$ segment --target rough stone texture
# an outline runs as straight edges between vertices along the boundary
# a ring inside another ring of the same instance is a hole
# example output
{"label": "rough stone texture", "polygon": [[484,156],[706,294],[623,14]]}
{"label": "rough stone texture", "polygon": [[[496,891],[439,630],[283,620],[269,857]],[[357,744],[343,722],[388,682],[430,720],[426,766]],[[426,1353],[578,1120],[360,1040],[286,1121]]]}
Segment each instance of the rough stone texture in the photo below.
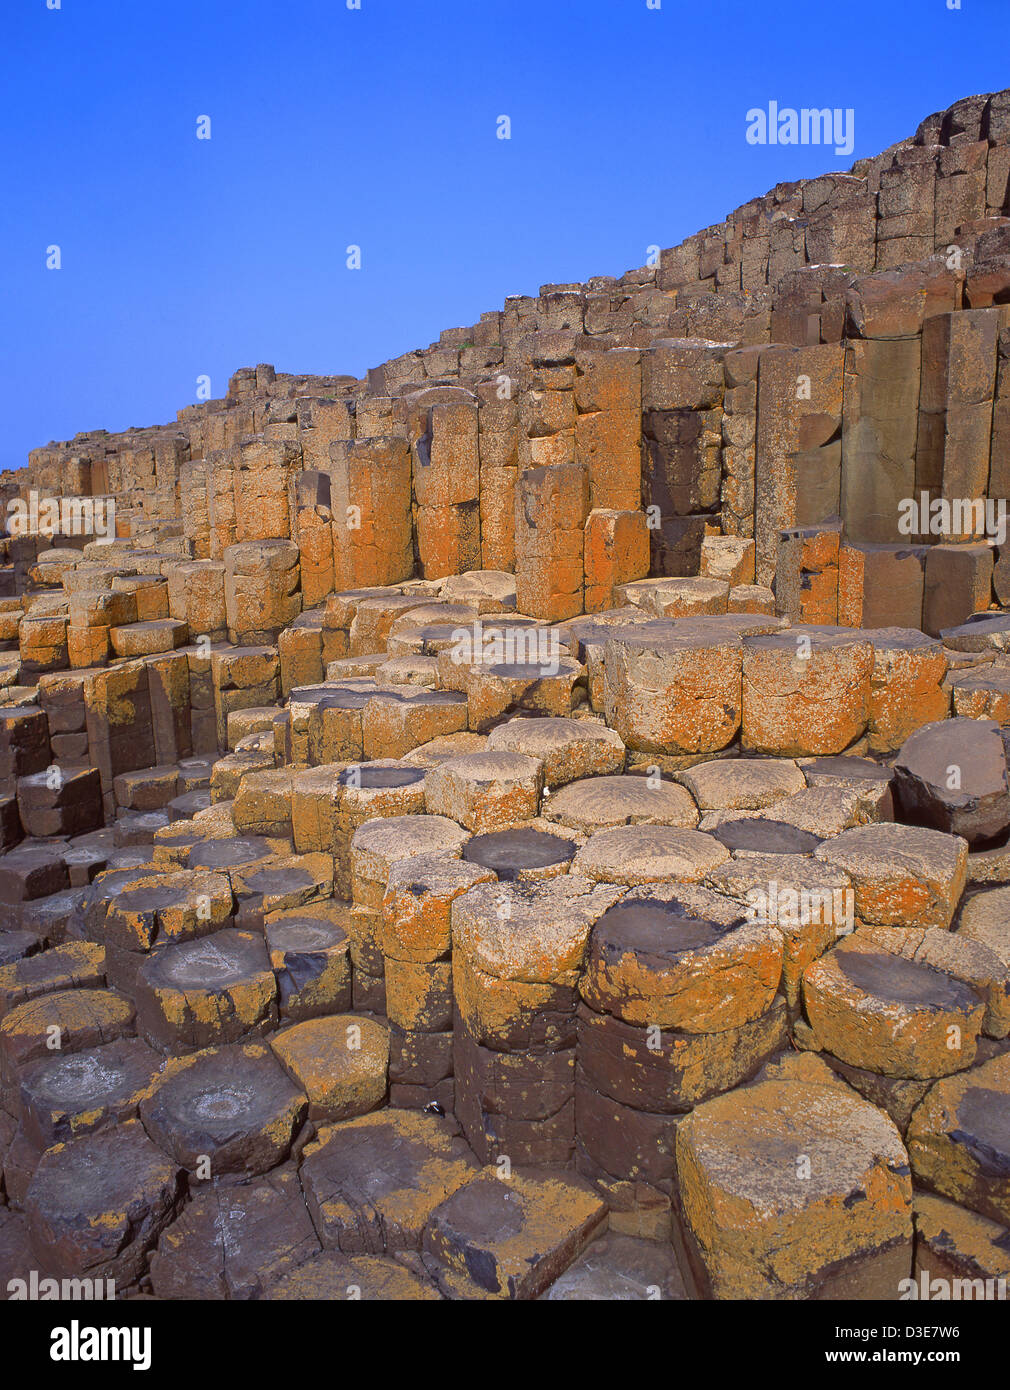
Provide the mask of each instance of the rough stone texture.
{"label": "rough stone texture", "polygon": [[973,846],[999,837],[1010,825],[1010,796],[1004,747],[998,724],[990,720],[957,718],[925,725],[904,742],[894,765],[896,773],[894,787],[904,819],[964,837]]}
{"label": "rough stone texture", "polygon": [[788,756],[800,753],[832,754],[841,752],[864,733],[868,720],[873,653],[870,643],[840,629],[805,627],[778,634],[746,637],[743,644],[743,707],[742,738],[745,746],[756,751]]}
{"label": "rough stone texture", "polygon": [[708,920],[688,902],[642,895],[631,897],[611,908],[594,926],[586,969],[580,988],[583,999],[595,1010],[612,1013],[627,1023],[671,1028],[688,1033],[707,1033],[737,1027],[759,1016],[768,1008],[776,991],[782,967],[782,937],[774,927],[764,924],[745,924],[728,903],[730,922]]}
{"label": "rough stone texture", "polygon": [[542,817],[559,825],[584,834],[623,825],[652,824],[694,829],[698,818],[693,799],[682,787],[658,778],[624,777],[596,777],[572,783],[555,793],[542,807]]}
{"label": "rough stone texture", "polygon": [[840,1084],[770,1080],[704,1103],[679,1125],[676,1142],[680,1192],[687,1228],[716,1298],[893,1297],[897,1282],[911,1264],[912,1214],[908,1157],[895,1126],[885,1115]]}
{"label": "rough stone texture", "polygon": [[196,1194],[176,1221],[163,1232],[151,1260],[151,1280],[155,1296],[164,1299],[259,1299],[268,1287],[302,1267],[320,1248],[303,1199],[296,1172],[288,1165],[247,1186],[214,1185]]}
{"label": "rough stone texture", "polygon": [[139,1121],[133,1119],[120,1126],[59,1144],[42,1155],[27,1193],[26,1208],[33,1247],[54,1274],[74,1277],[113,1278],[119,1287],[128,1287],[143,1271],[146,1250],[174,1214],[180,1199],[178,1167],[148,1139]]}
{"label": "rough stone texture", "polygon": [[438,1118],[389,1108],[376,1115],[368,1115],[323,1128],[304,1153],[301,1174],[309,1212],[323,1247],[349,1254],[379,1254],[420,1248],[422,1236],[433,1212],[450,1195],[473,1178],[478,1168],[465,1143],[454,1134],[452,1125]]}
{"label": "rough stone texture", "polygon": [[596,881],[630,884],[669,880],[688,883],[700,880],[728,856],[728,852],[714,839],[697,831],[647,825],[633,825],[597,831],[575,857],[572,870]]}
{"label": "rough stone texture", "polygon": [[424,1235],[424,1252],[427,1266],[448,1296],[527,1300],[535,1298],[573,1261],[606,1218],[606,1206],[584,1182],[566,1175],[530,1175],[514,1173],[508,1182],[486,1173],[458,1190],[434,1212]]}
{"label": "rough stone texture", "polygon": [[931,1078],[961,1070],[973,1062],[985,1012],[981,992],[924,961],[908,960],[886,949],[870,930],[853,934],[807,968],[802,982],[805,1011],[818,1043],[828,1052],[853,1065],[896,1077]]}
{"label": "rough stone texture", "polygon": [[936,1083],[911,1118],[907,1139],[910,1159],[916,1179],[930,1189],[1002,1225],[1010,1224],[1010,1183],[1007,1172],[1010,1143],[1007,1132],[1007,1092],[1010,1085],[1010,1060],[1005,1053],[964,1073]]}
{"label": "rough stone texture", "polygon": [[1008,798],[1010,559],[999,512],[1010,493],[1010,94],[966,98],[852,170],[781,184],[627,275],[542,287],[352,379],[239,368],[222,398],[189,404],[172,424],[51,442],[0,482],[2,497],[115,498],[117,535],[94,540],[7,533],[0,546],[0,1270],[114,1273],[126,1297],[351,1300],[616,1297],[891,1298],[909,1274],[982,1283],[1006,1275],[1006,1075],[1010,1014]]}
{"label": "rough stone texture", "polygon": [[966,881],[968,848],[964,840],[934,831],[899,825],[874,825],[847,830],[815,850],[816,857],[847,872],[853,884],[856,914],[862,921],[899,926],[928,926],[948,927]]}

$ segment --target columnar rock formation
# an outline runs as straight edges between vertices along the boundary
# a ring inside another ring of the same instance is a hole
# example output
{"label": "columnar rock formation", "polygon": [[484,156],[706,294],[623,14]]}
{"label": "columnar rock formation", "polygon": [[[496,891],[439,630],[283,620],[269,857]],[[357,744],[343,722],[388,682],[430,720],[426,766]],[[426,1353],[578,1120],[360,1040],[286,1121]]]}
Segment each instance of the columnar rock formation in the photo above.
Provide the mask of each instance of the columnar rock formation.
{"label": "columnar rock formation", "polygon": [[23,529],[7,538],[0,580],[0,1280],[95,1277],[162,1298],[507,1298],[899,1298],[924,1273],[984,1294],[1010,1273],[1010,981],[1008,772],[1010,601],[1010,92],[962,100],[890,150],[843,173],[778,187],[639,270],[522,297],[354,380],[239,370],[223,399],[184,408],[174,424],[47,445],[3,485],[9,512],[39,518],[54,497],[79,524],[114,501],[115,537]]}

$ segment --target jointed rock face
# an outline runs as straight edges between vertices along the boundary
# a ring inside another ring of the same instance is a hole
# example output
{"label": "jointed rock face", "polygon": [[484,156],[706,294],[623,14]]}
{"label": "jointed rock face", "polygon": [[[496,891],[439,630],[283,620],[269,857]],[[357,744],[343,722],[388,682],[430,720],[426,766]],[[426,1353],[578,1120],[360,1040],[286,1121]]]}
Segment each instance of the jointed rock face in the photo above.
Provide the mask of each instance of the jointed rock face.
{"label": "jointed rock face", "polygon": [[5,539],[0,594],[0,1292],[35,1278],[114,1280],[120,1296],[253,1299],[899,1298],[925,1275],[964,1297],[999,1297],[1010,1274],[1010,663],[1010,92],[962,100],[875,160],[771,192],[622,278],[546,287],[354,380],[239,370],[225,399],[184,408],[175,424],[48,445],[2,485],[9,512],[41,518],[54,497],[72,520],[113,499],[116,537],[20,531]]}

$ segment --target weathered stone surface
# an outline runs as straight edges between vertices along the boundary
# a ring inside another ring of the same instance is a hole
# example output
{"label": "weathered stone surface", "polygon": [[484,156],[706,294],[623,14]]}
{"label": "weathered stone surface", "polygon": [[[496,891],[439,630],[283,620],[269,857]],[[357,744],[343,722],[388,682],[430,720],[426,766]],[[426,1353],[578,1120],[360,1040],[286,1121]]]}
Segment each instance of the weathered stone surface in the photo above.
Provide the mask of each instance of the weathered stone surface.
{"label": "weathered stone surface", "polygon": [[940,643],[916,631],[893,627],[872,630],[867,634],[873,645],[874,660],[871,675],[867,736],[870,749],[876,752],[888,752],[900,747],[912,732],[932,720],[945,719],[949,709],[949,695],[942,685],[947,663]]}
{"label": "weathered stone surface", "polygon": [[425,780],[425,800],[428,811],[434,815],[445,816],[478,833],[504,829],[529,820],[537,815],[543,783],[543,765],[540,759],[517,752],[489,751],[453,758],[431,770]]}
{"label": "weathered stone surface", "polygon": [[796,763],[787,759],[740,759],[715,760],[701,764],[680,774],[679,779],[689,790],[701,810],[720,809],[760,809],[770,806],[803,789],[806,783]]}
{"label": "weathered stone surface", "polygon": [[745,815],[720,818],[719,823],[711,827],[713,837],[736,857],[751,855],[810,855],[822,841],[821,837],[772,816]]}
{"label": "weathered stone surface", "polygon": [[737,1027],[711,1032],[693,1033],[664,1030],[654,1024],[644,1027],[628,1023],[610,1013],[600,1013],[583,1005],[578,1010],[577,1063],[593,1087],[603,1095],[639,1110],[660,1113],[682,1112],[713,1095],[730,1089],[752,1076],[769,1057],[785,1045],[787,1034],[786,1012],[780,998],[764,1014]]}
{"label": "weathered stone surface", "polygon": [[228,929],[195,941],[179,943],[149,957],[138,972],[135,990],[139,1028],[150,1043],[167,1051],[191,1051],[227,1042],[234,1042],[248,1034],[261,1034],[275,1025],[277,1017],[277,986],[261,934]]}
{"label": "weathered stone surface", "polygon": [[25,1002],[40,995],[76,988],[98,988],[105,984],[105,950],[91,942],[70,942],[61,946],[34,954],[0,968],[0,1019]]}
{"label": "weathered stone surface", "polygon": [[624,745],[616,733],[601,724],[557,718],[539,719],[514,719],[492,730],[487,745],[488,751],[509,751],[537,759],[542,763],[544,788],[551,790],[584,778],[623,772],[625,756]]}
{"label": "weathered stone surface", "polygon": [[576,990],[593,924],[619,899],[622,890],[612,885],[596,884],[574,872],[548,880],[480,885],[454,900],[451,913],[453,945],[453,985],[458,1016],[479,1045],[505,1051],[553,1051],[574,1046]]}
{"label": "weathered stone surface", "polygon": [[1010,966],[1010,888],[997,888],[990,891],[975,894],[966,901],[961,912],[957,935],[984,946],[993,952],[1005,965]]}
{"label": "weathered stone surface", "polygon": [[363,1116],[324,1128],[304,1152],[301,1177],[309,1212],[324,1249],[351,1254],[374,1254],[418,1249],[431,1215],[443,1201],[477,1174],[477,1162],[447,1120],[415,1112],[387,1109],[378,1114]]}
{"label": "weathered stone surface", "polygon": [[483,866],[434,854],[422,854],[391,865],[382,904],[382,922],[376,926],[376,943],[384,955],[406,961],[434,961],[447,954],[451,946],[451,906],[454,900],[478,884],[492,881],[492,872]]}
{"label": "weathered stone surface", "polygon": [[156,1297],[163,1299],[254,1299],[275,1296],[264,1291],[305,1265],[320,1249],[294,1169],[289,1165],[247,1186],[215,1184],[196,1193],[178,1218],[162,1233],[151,1259],[151,1282]]}
{"label": "weathered stone surface", "polygon": [[576,841],[528,825],[474,836],[463,848],[463,859],[495,873],[500,882],[550,877],[567,871],[577,849]]}
{"label": "weathered stone surface", "polygon": [[266,926],[266,937],[271,965],[278,981],[278,1002],[281,1019],[286,1022],[296,1022],[326,1014],[347,1012],[351,1000],[350,944],[347,932],[337,921],[307,914],[301,915],[296,910],[276,918]]}
{"label": "weathered stone surface", "polygon": [[712,871],[705,880],[708,885],[738,901],[749,920],[763,921],[777,928],[784,938],[782,990],[791,1009],[798,1005],[803,972],[809,964],[854,927],[854,897],[847,874],[834,866],[793,855],[765,855],[756,853],[736,857]]}
{"label": "weathered stone surface", "polygon": [[[694,1296],[891,1298],[911,1269],[905,1177],[889,1146],[939,1087],[971,1079],[1010,1048],[1009,880],[1010,614],[1004,503],[1010,492],[1010,95],[967,97],[851,172],[783,184],[625,276],[543,287],[354,379],[239,369],[222,399],[187,406],[169,426],[85,434],[34,451],[3,497],[116,500],[116,535],[61,543],[12,525],[0,555],[0,1212],[23,1206],[52,1153],[150,1126],[186,1169],[184,1209],[138,1177],[135,1208],[86,1193],[67,1249],[94,1223],[121,1234],[126,1297],[454,1299],[621,1291],[624,1254],[580,1252],[579,1223],[524,1211],[512,1246],[500,1202],[462,1199],[460,1251],[423,1251],[431,1211],[484,1163],[499,1195],[521,1168],[576,1170],[609,1209],[610,1234],[676,1249]],[[997,1222],[962,1200],[1002,1200],[998,1156],[1003,1095],[922,1144],[924,1183],[958,1192],[923,1207],[914,1270],[967,1283],[1002,1271]],[[716,1097],[744,1108],[696,1162],[712,1193],[678,1169],[677,1143]],[[17,1213],[0,1221],[0,1268],[47,1265]],[[630,1286],[667,1297],[666,1277],[629,1248]],[[200,1152],[194,1106],[219,1112]],[[444,1117],[446,1142],[410,1128]]]}
{"label": "weathered stone surface", "polygon": [[367,906],[380,908],[390,872],[397,861],[435,853],[443,854],[447,859],[456,859],[469,836],[455,821],[444,816],[431,814],[427,815],[398,816],[364,822],[355,832],[351,852],[355,902]]}
{"label": "weathered stone surface", "polygon": [[113,1278],[119,1288],[128,1288],[142,1273],[148,1248],[175,1213],[180,1200],[179,1168],[150,1141],[138,1119],[57,1145],[43,1154],[29,1188],[26,1205],[32,1244],[48,1270],[59,1276]]}
{"label": "weathered stone surface", "polygon": [[163,1059],[139,1039],[119,1039],[103,1046],[63,1056],[41,1059],[24,1067],[20,1077],[20,1103],[23,1129],[28,1140],[44,1150],[99,1128],[104,1128],[137,1117],[139,1105],[149,1094]]}
{"label": "weathered stone surface", "polygon": [[899,825],[882,824],[849,829],[817,848],[815,857],[848,873],[855,895],[855,913],[862,921],[899,926],[907,925],[948,927],[966,882],[968,850],[965,840],[937,831]]}
{"label": "weathered stone surface", "polygon": [[908,1149],[914,1175],[922,1185],[1002,1225],[1010,1224],[1010,1141],[1007,1097],[1010,1086],[1010,1056],[1004,1054],[958,1075],[937,1082],[912,1117],[907,1137]]}
{"label": "weathered stone surface", "polygon": [[686,1033],[713,1033],[740,1026],[766,1012],[772,1001],[781,977],[783,945],[781,934],[771,925],[744,922],[736,904],[726,903],[722,921],[710,920],[673,896],[652,898],[642,891],[613,906],[597,921],[592,934],[585,974],[580,983],[580,994],[589,1007],[635,1025],[674,1029]]}
{"label": "weathered stone surface", "polygon": [[730,626],[721,629],[704,626],[720,620],[698,620],[698,630],[684,631],[669,624],[642,625],[614,635],[605,646],[605,696],[607,720],[629,748],[658,753],[715,751],[728,745],[740,727],[742,652],[739,631]]}
{"label": "weathered stone surface", "polygon": [[540,1298],[545,1301],[595,1301],[682,1300],[687,1298],[683,1280],[672,1251],[656,1242],[625,1235],[610,1233],[594,1242]]}
{"label": "weathered stone surface", "polygon": [[919,1297],[928,1296],[935,1281],[938,1291],[948,1286],[953,1299],[980,1300],[1005,1299],[1010,1277],[1010,1253],[1006,1249],[1006,1227],[954,1203],[924,1192],[917,1192],[914,1199],[914,1215],[916,1235],[916,1261],[913,1273]]}
{"label": "weathered stone surface", "polygon": [[658,825],[639,824],[597,831],[577,853],[573,862],[573,871],[594,880],[629,885],[667,880],[688,883],[698,881],[729,856],[727,851],[712,837],[691,829],[681,829]]}
{"label": "weathered stone surface", "polygon": [[277,1058],[299,1089],[309,1097],[308,1117],[314,1121],[336,1121],[362,1114],[377,1107],[386,1095],[389,1054],[389,1036],[385,1027],[371,1019],[345,1014],[307,1020],[280,1031],[271,1037],[270,1044]]}
{"label": "weathered stone surface", "polygon": [[987,719],[955,718],[925,725],[905,741],[895,762],[895,790],[903,819],[961,836],[972,846],[996,838],[1010,826],[1010,792],[1004,746],[997,723]]}
{"label": "weathered stone surface", "polygon": [[261,1297],[271,1301],[312,1301],[357,1300],[402,1302],[409,1301],[439,1301],[439,1295],[432,1285],[411,1272],[395,1259],[372,1255],[343,1255],[327,1250],[310,1258],[266,1287]]}
{"label": "weathered stone surface", "polygon": [[134,1034],[135,1009],[131,1001],[110,991],[91,989],[75,989],[43,995],[18,1006],[0,1024],[0,1081],[13,1083],[18,1069],[25,1064],[51,1055],[55,1039],[64,1053],[83,1051]]}
{"label": "weathered stone surface", "polygon": [[424,1235],[425,1264],[448,1297],[526,1300],[537,1298],[579,1254],[606,1218],[606,1206],[585,1182],[567,1175],[515,1173],[507,1182],[487,1173],[458,1189],[433,1214]]}
{"label": "weathered stone surface", "polygon": [[596,831],[627,825],[650,824],[692,829],[696,826],[698,817],[694,800],[683,788],[667,780],[637,776],[593,777],[568,784],[543,803],[542,818],[579,833],[590,835]]}
{"label": "weathered stone surface", "polygon": [[260,1174],[276,1166],[287,1157],[293,1137],[306,1113],[305,1095],[288,1080],[268,1049],[259,1043],[208,1049],[190,1056],[170,1060],[150,1093],[140,1104],[141,1117],[148,1134],[183,1167],[203,1179],[228,1173]]}
{"label": "weathered stone surface", "polygon": [[845,1062],[890,1076],[924,1078],[942,1076],[964,1069],[973,1062],[986,1008],[980,993],[962,981],[924,962],[906,959],[885,949],[872,932],[856,932],[808,967],[803,978],[803,1005],[819,1045]]}
{"label": "weathered stone surface", "polygon": [[569,1047],[547,1052],[503,1051],[485,1047],[475,1041],[461,1020],[454,1029],[452,1055],[455,1112],[470,1146],[481,1162],[491,1164],[504,1157],[513,1165],[567,1166],[575,1151],[575,1048]]}
{"label": "weathered stone surface", "polygon": [[873,650],[869,642],[843,629],[827,627],[799,627],[783,633],[745,637],[743,644],[743,702],[742,743],[755,751],[782,755],[839,753],[863,734],[868,722]]}
{"label": "weathered stone surface", "polygon": [[896,1128],[887,1117],[839,1083],[819,1085],[787,1080],[771,1080],[701,1104],[677,1129],[676,1149],[681,1202],[689,1235],[716,1298],[894,1298],[898,1279],[910,1272],[912,1250],[911,1184],[907,1155]]}

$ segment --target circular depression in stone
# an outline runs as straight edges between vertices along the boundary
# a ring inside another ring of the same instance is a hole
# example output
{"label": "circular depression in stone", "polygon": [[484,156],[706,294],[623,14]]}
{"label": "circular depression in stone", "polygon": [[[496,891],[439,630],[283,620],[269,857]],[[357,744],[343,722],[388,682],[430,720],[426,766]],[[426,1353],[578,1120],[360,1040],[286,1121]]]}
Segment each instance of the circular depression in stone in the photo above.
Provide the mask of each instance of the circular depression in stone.
{"label": "circular depression in stone", "polygon": [[446,1216],[451,1225],[464,1228],[470,1240],[496,1243],[520,1235],[525,1225],[525,1217],[522,1205],[504,1182],[490,1182],[476,1181],[459,1188],[447,1204],[452,1214]]}
{"label": "circular depression in stone", "polygon": [[169,949],[162,959],[158,973],[161,978],[181,988],[215,988],[242,980],[249,972],[249,963],[232,956],[213,943],[202,941]]}
{"label": "circular depression in stone", "polygon": [[119,895],[115,900],[117,908],[127,912],[153,912],[185,902],[188,891],[177,882],[173,884],[158,884],[146,886]]}
{"label": "circular depression in stone", "polygon": [[271,949],[287,952],[309,952],[328,949],[341,943],[347,935],[338,927],[312,918],[284,919],[267,927],[267,942]]}
{"label": "circular depression in stone", "polygon": [[194,1119],[202,1122],[226,1121],[235,1119],[247,1112],[254,1099],[254,1092],[248,1087],[233,1086],[205,1092],[190,1098],[188,1105],[185,1101],[179,1106],[180,1114],[184,1117],[188,1114]]}
{"label": "circular depression in stone", "polygon": [[741,850],[764,854],[810,854],[823,842],[821,837],[783,822],[755,817],[724,822],[710,832],[722,844],[731,851]]}
{"label": "circular depression in stone", "polygon": [[28,1065],[19,1073],[20,1107],[24,1135],[32,1145],[43,1151],[58,1143],[133,1117],[138,1099],[149,1088],[163,1060],[140,1039],[121,1039],[69,1056],[54,1056]]}
{"label": "circular depression in stone", "polygon": [[643,957],[672,959],[691,951],[703,949],[719,941],[731,928],[692,915],[677,903],[653,903],[637,901],[617,904],[602,915],[595,926],[593,935],[594,947],[605,960],[615,961],[630,950]]}
{"label": "circular depression in stone", "polygon": [[121,1069],[109,1066],[94,1055],[78,1055],[62,1059],[48,1070],[37,1085],[37,1092],[40,1097],[62,1104],[73,1104],[91,1100],[98,1102],[111,1093],[123,1082],[124,1074]]}
{"label": "circular depression in stone", "polygon": [[206,841],[192,850],[189,857],[189,867],[211,869],[237,867],[266,857],[272,851],[264,838],[254,837],[237,837]]}
{"label": "circular depression in stone", "polygon": [[[121,895],[126,885],[137,882],[141,877],[132,867],[121,867],[107,872],[100,881],[93,884],[86,891],[85,904],[106,903]],[[133,854],[139,851],[128,851]]]}
{"label": "circular depression in stone", "polygon": [[244,877],[244,884],[249,891],[267,896],[276,896],[312,887],[314,882],[312,875],[299,867],[266,868]]}
{"label": "circular depression in stone", "polygon": [[317,704],[320,709],[340,709],[351,710],[362,709],[377,692],[373,690],[364,691],[347,689],[336,692],[328,692],[311,701]]}
{"label": "circular depression in stone", "polygon": [[204,1050],[188,1065],[168,1070],[151,1096],[141,1103],[141,1118],[154,1141],[189,1170],[200,1169],[205,1158],[210,1158],[211,1173],[233,1172],[258,1173],[273,1167],[287,1156],[294,1131],[305,1114],[306,1100],[269,1050],[261,1046],[231,1045]]}
{"label": "circular depression in stone", "polygon": [[68,848],[64,850],[62,856],[68,867],[75,865],[104,865],[108,860],[111,851],[107,849],[83,848]]}
{"label": "circular depression in stone", "polygon": [[928,1010],[958,1010],[969,1012],[978,1006],[978,996],[967,985],[928,965],[879,952],[837,952],[838,967],[858,990],[882,1000]]}
{"label": "circular depression in stone", "polygon": [[464,860],[491,870],[503,881],[515,880],[524,870],[544,869],[573,859],[577,846],[573,841],[550,833],[525,827],[476,835],[465,844],[462,856]]}

